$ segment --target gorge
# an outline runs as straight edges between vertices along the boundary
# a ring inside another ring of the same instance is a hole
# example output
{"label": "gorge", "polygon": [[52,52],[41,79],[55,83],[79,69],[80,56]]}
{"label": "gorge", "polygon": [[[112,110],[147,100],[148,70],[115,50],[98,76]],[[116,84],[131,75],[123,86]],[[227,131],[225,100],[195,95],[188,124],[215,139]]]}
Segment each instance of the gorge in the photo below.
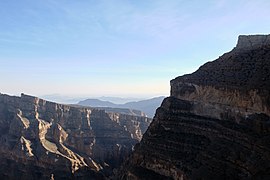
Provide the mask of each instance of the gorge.
{"label": "gorge", "polygon": [[67,105],[63,105],[47,101],[31,96],[23,94],[19,97],[0,94],[0,161],[0,178],[3,179],[89,179],[102,179],[109,178],[120,165],[125,158],[130,154],[135,144],[139,142],[142,136],[152,119],[142,116],[134,116],[116,113],[108,113],[103,110],[81,107],[74,107]]}
{"label": "gorge", "polygon": [[[151,179],[270,179],[270,35],[241,35],[235,48],[212,62],[208,62],[193,73],[177,77],[170,82],[171,88],[170,96],[164,99],[161,105],[156,111],[153,121],[139,112],[129,112],[125,114],[114,112],[110,109],[100,109],[76,105],[65,105],[47,101],[33,96],[23,94],[19,97],[0,94],[0,179],[130,179],[134,180]],[[130,113],[141,114],[142,116],[128,114]]]}

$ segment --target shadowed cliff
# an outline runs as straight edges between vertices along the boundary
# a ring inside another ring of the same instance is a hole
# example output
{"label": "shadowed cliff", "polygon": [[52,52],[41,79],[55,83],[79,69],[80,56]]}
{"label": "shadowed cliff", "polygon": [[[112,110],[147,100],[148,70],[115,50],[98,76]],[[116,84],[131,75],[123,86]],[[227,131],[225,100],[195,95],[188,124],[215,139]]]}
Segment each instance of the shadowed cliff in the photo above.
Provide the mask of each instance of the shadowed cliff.
{"label": "shadowed cliff", "polygon": [[171,96],[164,100],[161,106],[157,111],[153,121],[143,137],[142,141],[135,148],[135,150],[122,168],[118,178],[125,179],[237,179],[270,179],[270,35],[254,35],[252,36],[239,36],[237,46],[230,52],[223,55],[213,62],[209,62],[202,66],[194,73],[178,77],[171,81]]}

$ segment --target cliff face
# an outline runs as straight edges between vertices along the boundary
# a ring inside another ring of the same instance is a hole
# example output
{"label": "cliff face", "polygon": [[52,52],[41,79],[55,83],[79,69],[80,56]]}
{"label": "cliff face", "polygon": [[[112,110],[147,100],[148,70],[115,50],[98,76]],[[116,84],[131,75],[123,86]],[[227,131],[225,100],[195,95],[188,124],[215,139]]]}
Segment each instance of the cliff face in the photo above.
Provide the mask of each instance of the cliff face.
{"label": "cliff face", "polygon": [[0,94],[0,161],[0,177],[6,179],[47,179],[51,178],[58,179],[69,179],[74,178],[91,179],[102,179],[111,174],[113,169],[118,167],[122,162],[131,152],[134,146],[140,139],[151,119],[144,117],[124,115],[113,113],[107,113],[103,110],[99,110],[88,108],[71,107],[46,101],[38,98],[22,94],[21,97],[13,97],[6,95]]}
{"label": "cliff face", "polygon": [[209,62],[202,66],[194,73],[178,77],[171,81],[171,96],[165,99],[160,107],[157,111],[153,121],[147,131],[144,135],[142,140],[124,166],[120,174],[120,178],[143,179],[148,179],[152,178],[159,179],[270,179],[270,35],[256,35],[254,36],[239,36],[238,45],[230,52],[225,54],[213,62]]}

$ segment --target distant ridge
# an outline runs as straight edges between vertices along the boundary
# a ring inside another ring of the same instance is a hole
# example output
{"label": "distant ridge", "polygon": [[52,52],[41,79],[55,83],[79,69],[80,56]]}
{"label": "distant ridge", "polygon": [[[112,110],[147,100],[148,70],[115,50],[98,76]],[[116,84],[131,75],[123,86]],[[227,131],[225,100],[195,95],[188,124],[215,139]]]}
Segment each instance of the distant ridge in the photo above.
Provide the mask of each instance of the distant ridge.
{"label": "distant ridge", "polygon": [[80,105],[87,106],[91,105],[93,107],[113,107],[117,106],[117,105],[109,101],[105,101],[97,99],[85,99],[87,100],[80,101],[78,104]]}
{"label": "distant ridge", "polygon": [[135,110],[143,111],[141,112],[144,113],[149,117],[153,117],[157,108],[161,105],[162,100],[166,97],[162,96],[159,96],[161,97],[157,97],[149,99],[138,101],[126,102],[128,103],[122,104],[116,104],[109,101],[103,101],[99,99],[88,99],[78,102],[78,105],[94,107],[99,107],[99,108],[103,107],[108,109],[109,108],[125,108],[130,109],[135,112]]}

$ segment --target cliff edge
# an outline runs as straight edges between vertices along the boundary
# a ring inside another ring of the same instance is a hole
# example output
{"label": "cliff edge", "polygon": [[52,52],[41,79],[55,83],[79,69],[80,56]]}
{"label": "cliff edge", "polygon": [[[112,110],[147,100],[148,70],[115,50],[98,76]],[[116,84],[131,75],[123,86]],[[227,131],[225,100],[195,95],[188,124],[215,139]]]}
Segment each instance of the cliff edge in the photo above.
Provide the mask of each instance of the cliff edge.
{"label": "cliff edge", "polygon": [[105,111],[92,108],[74,107],[51,102],[35,97],[23,94],[19,97],[0,94],[0,175],[0,179],[95,179],[105,179],[109,177],[113,174],[114,169],[119,167],[122,162],[131,152],[136,143],[140,141],[142,134],[151,121],[151,119],[141,116],[136,116],[124,115],[117,113],[106,113]]}
{"label": "cliff edge", "polygon": [[121,179],[180,179],[270,179],[270,173],[270,35],[252,35],[250,36],[239,36],[237,46],[231,51],[223,55],[216,60],[205,64],[199,68],[196,72],[175,78],[171,82],[171,95],[163,101],[162,105],[158,108],[152,123],[144,135],[142,140],[123,167],[119,175]]}

